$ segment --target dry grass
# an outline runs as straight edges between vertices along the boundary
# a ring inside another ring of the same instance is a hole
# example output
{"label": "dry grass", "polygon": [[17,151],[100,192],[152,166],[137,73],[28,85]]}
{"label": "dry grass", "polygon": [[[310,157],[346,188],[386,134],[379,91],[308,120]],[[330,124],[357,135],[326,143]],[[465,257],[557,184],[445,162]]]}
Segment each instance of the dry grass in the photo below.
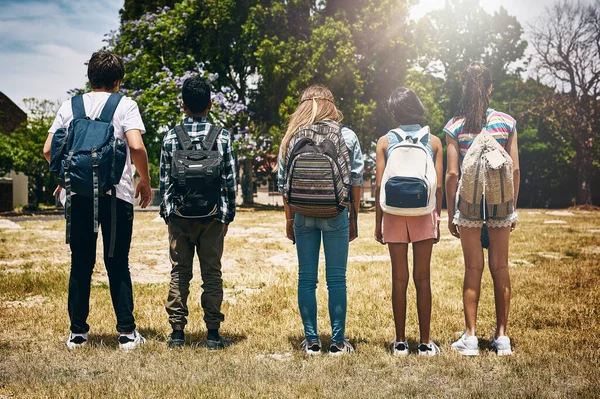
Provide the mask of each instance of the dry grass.
{"label": "dry grass", "polygon": [[[344,358],[305,358],[297,348],[302,338],[302,327],[296,304],[296,271],[294,247],[283,238],[282,212],[241,211],[227,238],[224,265],[225,295],[223,333],[237,340],[235,347],[214,354],[198,346],[206,337],[199,300],[201,290],[199,280],[193,282],[188,336],[192,345],[178,351],[167,350],[165,342],[170,331],[164,307],[169,273],[166,226],[149,213],[136,214],[131,258],[137,323],[150,342],[133,354],[116,351],[115,322],[100,256],[92,286],[90,347],[78,352],[68,352],[64,344],[69,326],[66,308],[69,261],[63,239],[64,221],[21,222],[21,230],[0,230],[0,398],[95,397],[143,398],[184,397],[344,397],[598,397],[600,393],[599,349],[600,337],[600,213],[576,210],[570,215],[549,214],[545,211],[522,211],[520,227],[512,236],[511,260],[513,295],[509,329],[516,355],[502,359],[486,351],[478,358],[464,358],[450,351],[450,344],[463,324],[461,296],[463,265],[459,242],[443,232],[442,242],[435,247],[432,266],[433,308],[432,338],[441,345],[442,355],[432,360],[410,356],[404,360],[390,357],[385,346],[394,337],[390,298],[391,281],[386,249],[372,240],[374,213],[360,214],[360,238],[351,247],[348,270],[349,302],[347,333],[358,352]],[[494,317],[491,278],[486,271],[480,305],[479,329],[482,346],[488,344]],[[324,343],[330,340],[326,303],[326,289],[322,272],[318,292],[320,329]],[[414,347],[418,337],[414,287],[409,288],[408,341]],[[543,223],[559,219],[566,223]]]}

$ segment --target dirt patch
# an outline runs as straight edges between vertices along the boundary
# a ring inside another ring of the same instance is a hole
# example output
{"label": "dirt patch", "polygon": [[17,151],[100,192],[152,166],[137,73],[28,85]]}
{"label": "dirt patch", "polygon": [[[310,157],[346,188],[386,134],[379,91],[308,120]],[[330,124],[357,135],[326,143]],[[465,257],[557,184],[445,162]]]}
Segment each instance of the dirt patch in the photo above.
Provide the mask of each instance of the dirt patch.
{"label": "dirt patch", "polygon": [[43,296],[38,295],[34,296],[27,297],[21,301],[7,301],[1,302],[5,307],[12,308],[29,308],[34,307],[40,305],[44,303],[47,298]]}
{"label": "dirt patch", "polygon": [[534,264],[526,260],[522,259],[515,259],[509,261],[509,266],[512,267],[530,267],[534,266]]}
{"label": "dirt patch", "polygon": [[23,227],[18,224],[7,219],[0,219],[0,229],[23,229],[21,228]]}
{"label": "dirt patch", "polygon": [[271,359],[279,361],[284,361],[291,360],[293,355],[292,352],[284,352],[282,353],[258,354],[255,357],[262,360],[267,360]]}
{"label": "dirt patch", "polygon": [[543,224],[561,224],[559,225],[567,224],[567,222],[562,220],[548,220],[543,222],[545,223]]}
{"label": "dirt patch", "polygon": [[554,259],[558,260],[563,259],[568,259],[572,257],[565,255],[560,254],[562,253],[552,252],[535,252],[537,253],[532,253],[542,258],[550,259]]}
{"label": "dirt patch", "polygon": [[572,212],[564,210],[560,210],[562,211],[551,211],[546,213],[547,215],[558,216],[574,216],[576,215]]}
{"label": "dirt patch", "polygon": [[587,247],[583,247],[582,249],[582,253],[586,254],[595,255],[599,255],[600,253],[600,246],[589,246]]}

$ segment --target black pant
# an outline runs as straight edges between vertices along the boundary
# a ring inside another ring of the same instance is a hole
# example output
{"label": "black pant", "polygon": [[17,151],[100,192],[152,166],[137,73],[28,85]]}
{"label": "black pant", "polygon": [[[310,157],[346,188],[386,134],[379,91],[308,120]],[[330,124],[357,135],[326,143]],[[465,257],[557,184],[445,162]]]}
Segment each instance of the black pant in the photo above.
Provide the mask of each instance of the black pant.
{"label": "black pant", "polygon": [[[133,303],[132,284],[129,269],[128,258],[132,234],[133,218],[133,205],[117,198],[116,215],[117,222],[116,231],[116,239],[113,258],[107,257],[110,243],[111,219],[111,196],[101,196],[99,200],[99,223],[101,227],[104,247],[104,260],[109,280],[110,292],[117,321],[116,329],[120,332],[127,332],[132,331],[136,328],[133,315]],[[94,233],[93,222],[93,199],[74,194],[72,198],[71,253],[71,270],[69,283],[68,308],[71,324],[70,328],[72,333],[85,333],[89,331],[89,326],[86,321],[89,313],[89,305],[91,278],[96,260],[96,245],[98,233]]]}

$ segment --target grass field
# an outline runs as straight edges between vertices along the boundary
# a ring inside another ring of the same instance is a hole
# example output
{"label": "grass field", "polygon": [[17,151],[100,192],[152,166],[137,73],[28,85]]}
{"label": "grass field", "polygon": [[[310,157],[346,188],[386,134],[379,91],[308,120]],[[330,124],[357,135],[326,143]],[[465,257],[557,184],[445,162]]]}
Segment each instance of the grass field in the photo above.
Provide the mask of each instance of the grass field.
{"label": "grass field", "polygon": [[[351,245],[348,269],[348,303],[347,334],[357,351],[350,356],[307,358],[297,349],[302,338],[302,326],[296,303],[296,249],[284,237],[283,212],[240,210],[227,238],[223,266],[225,289],[223,334],[233,338],[237,345],[221,352],[209,352],[200,346],[206,337],[199,300],[201,291],[199,278],[193,281],[186,349],[173,351],[165,346],[170,330],[164,308],[169,276],[166,226],[151,213],[136,213],[130,264],[134,281],[135,313],[139,329],[148,339],[148,345],[132,353],[119,352],[105,270],[99,255],[93,282],[90,319],[90,347],[70,353],[64,344],[69,326],[66,306],[69,263],[62,220],[20,222],[21,229],[0,229],[0,398],[127,398],[252,397],[276,398],[483,397],[600,397],[600,212],[521,210],[519,228],[512,234],[510,265],[513,293],[508,332],[513,342],[514,356],[499,358],[485,349],[479,358],[464,358],[449,349],[456,332],[463,328],[461,292],[464,266],[459,242],[443,230],[441,242],[434,247],[432,266],[433,313],[431,338],[440,344],[442,355],[438,358],[392,358],[385,347],[394,337],[390,297],[391,281],[387,249],[371,239],[375,213],[360,213],[360,238]],[[485,272],[479,310],[478,333],[482,350],[488,345],[495,318],[490,274]],[[323,266],[318,291],[320,332],[325,345],[331,342]],[[414,287],[409,288],[407,335],[412,351],[416,350],[418,335]]]}

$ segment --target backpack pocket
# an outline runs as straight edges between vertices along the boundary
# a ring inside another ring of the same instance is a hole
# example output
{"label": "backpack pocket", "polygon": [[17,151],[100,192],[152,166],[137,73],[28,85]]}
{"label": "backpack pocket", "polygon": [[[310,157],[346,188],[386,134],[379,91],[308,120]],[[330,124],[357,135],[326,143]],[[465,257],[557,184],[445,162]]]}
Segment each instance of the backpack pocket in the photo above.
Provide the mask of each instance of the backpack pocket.
{"label": "backpack pocket", "polygon": [[389,179],[385,185],[386,205],[391,207],[400,208],[419,208],[426,207],[428,202],[428,187],[425,181],[417,178],[396,176]]}
{"label": "backpack pocket", "polygon": [[49,167],[50,172],[58,174],[62,171],[62,160],[66,143],[67,130],[65,128],[61,128],[56,130],[53,136],[51,143],[51,153]]}

